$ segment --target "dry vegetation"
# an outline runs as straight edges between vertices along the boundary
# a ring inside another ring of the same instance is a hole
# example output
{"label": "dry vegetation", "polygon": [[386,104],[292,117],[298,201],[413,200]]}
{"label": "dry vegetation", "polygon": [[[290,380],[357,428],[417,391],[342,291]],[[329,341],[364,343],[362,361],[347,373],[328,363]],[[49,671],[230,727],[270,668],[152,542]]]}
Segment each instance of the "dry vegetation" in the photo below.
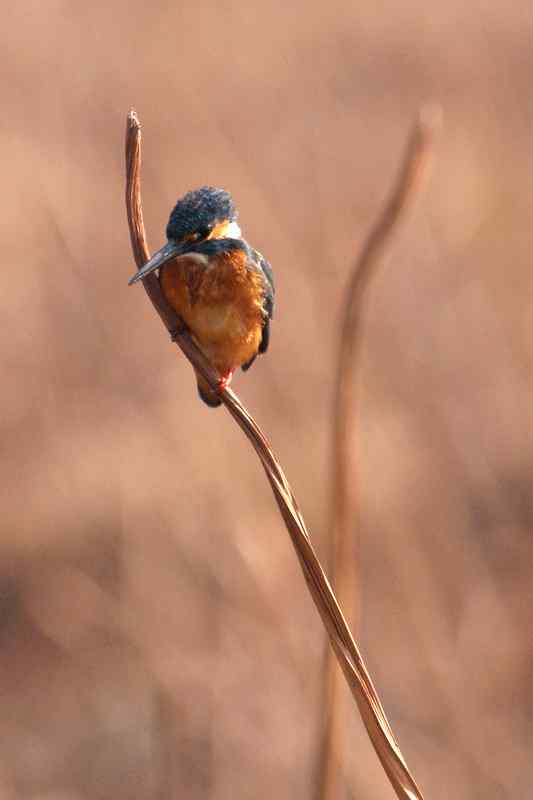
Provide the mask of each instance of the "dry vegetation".
{"label": "dry vegetation", "polygon": [[[361,558],[361,625],[358,635],[404,755],[429,799],[527,797],[532,782],[530,703],[531,663],[531,405],[533,362],[531,327],[531,41],[533,14],[526,4],[388,4],[268,5],[208,2],[201,9],[161,3],[67,4],[6,4],[0,58],[4,73],[2,236],[5,259],[2,354],[2,514],[0,598],[0,796],[9,800],[311,797],[316,773],[323,634],[260,469],[226,414],[206,410],[197,400],[189,365],[166,342],[141,292],[126,289],[132,261],[123,211],[122,119],[134,102],[151,137],[143,182],[148,228],[158,246],[168,210],[179,193],[202,182],[226,185],[237,198],[246,235],[269,256],[276,270],[279,299],[270,354],[235,386],[276,445],[324,560],[327,555],[327,470],[338,312],[351,260],[379,209],[398,160],[405,129],[422,100],[438,95],[448,120],[431,187],[395,245],[392,259],[373,285],[357,395]],[[356,714],[349,711],[346,777],[355,798],[390,798],[392,793]]]}
{"label": "dry vegetation", "polygon": [[[331,646],[324,673],[324,692],[321,701],[325,723],[322,735],[323,752],[318,761],[319,776],[317,782],[319,796],[327,800],[335,797],[343,758],[341,724],[342,696],[339,689],[340,678],[335,659],[352,693],[372,743],[395,792],[401,800],[422,800],[422,796],[404,760],[358,647],[313,547],[305,522],[286,476],[262,431],[231,389],[225,389],[220,395],[224,405],[251,443],[260,461],[293,544],[312,598],[324,624]],[[356,570],[349,568],[349,544],[353,534],[356,504],[349,502],[350,487],[355,459],[351,457],[345,441],[355,433],[353,401],[354,364],[368,284],[378,268],[393,232],[416,192],[429,160],[435,115],[428,110],[420,115],[413,127],[404,161],[397,184],[383,213],[364,243],[347,287],[344,320],[341,329],[334,417],[332,525],[329,531],[333,541],[332,575],[338,595],[345,604],[353,595],[357,581]],[[126,183],[125,200],[133,254],[139,271],[151,258],[147,242],[141,201],[141,128],[137,113],[132,110],[127,117],[125,144]],[[166,302],[156,274],[152,273],[142,280],[147,294],[171,337],[194,367],[216,392],[220,378],[191,338],[181,319]]]}

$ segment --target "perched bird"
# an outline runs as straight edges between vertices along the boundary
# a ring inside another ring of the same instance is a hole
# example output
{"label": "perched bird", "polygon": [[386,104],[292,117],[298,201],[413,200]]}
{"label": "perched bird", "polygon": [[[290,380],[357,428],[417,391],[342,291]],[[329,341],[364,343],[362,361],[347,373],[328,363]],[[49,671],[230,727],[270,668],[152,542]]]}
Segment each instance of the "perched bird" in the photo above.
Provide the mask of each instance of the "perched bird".
{"label": "perched bird", "polygon": [[[237,222],[237,214],[231,195],[222,189],[205,186],[188,193],[177,202],[171,213],[166,230],[167,242],[129,281],[130,285],[142,279],[155,270],[159,270],[159,280],[164,296],[188,328],[200,348],[221,377],[220,388],[228,386],[235,370],[240,366],[247,371],[259,353],[265,353],[269,343],[269,327],[273,312],[274,290],[272,270],[264,257],[244,240]],[[218,407],[222,400],[200,375],[196,373],[199,395],[211,407]]]}

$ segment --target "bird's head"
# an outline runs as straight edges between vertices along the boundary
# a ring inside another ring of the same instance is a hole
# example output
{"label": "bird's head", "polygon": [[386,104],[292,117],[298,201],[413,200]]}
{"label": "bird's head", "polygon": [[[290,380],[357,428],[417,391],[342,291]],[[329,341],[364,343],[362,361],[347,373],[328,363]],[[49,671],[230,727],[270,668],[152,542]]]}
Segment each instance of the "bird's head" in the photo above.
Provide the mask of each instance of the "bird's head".
{"label": "bird's head", "polygon": [[166,230],[168,242],[129,280],[130,285],[142,279],[168,261],[191,252],[198,251],[198,246],[205,241],[217,239],[241,239],[241,232],[237,222],[237,213],[231,195],[222,189],[205,186],[188,193],[177,202],[170,215]]}

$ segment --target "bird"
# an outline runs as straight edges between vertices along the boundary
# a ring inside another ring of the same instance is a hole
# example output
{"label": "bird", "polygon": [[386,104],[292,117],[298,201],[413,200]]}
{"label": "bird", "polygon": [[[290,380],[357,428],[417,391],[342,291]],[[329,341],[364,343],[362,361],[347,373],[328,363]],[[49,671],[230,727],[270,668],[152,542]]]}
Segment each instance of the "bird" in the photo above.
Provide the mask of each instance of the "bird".
{"label": "bird", "polygon": [[271,266],[261,253],[250,246],[243,236],[238,221],[238,213],[230,193],[223,189],[204,185],[186,194],[178,200],[170,214],[166,230],[167,243],[129,280],[130,286],[157,270],[162,294],[183,322],[200,349],[221,377],[216,392],[195,369],[199,396],[210,407],[221,406],[220,391],[228,387],[236,369],[248,370],[258,355],[266,353],[269,345],[271,320],[273,315],[275,289]]}

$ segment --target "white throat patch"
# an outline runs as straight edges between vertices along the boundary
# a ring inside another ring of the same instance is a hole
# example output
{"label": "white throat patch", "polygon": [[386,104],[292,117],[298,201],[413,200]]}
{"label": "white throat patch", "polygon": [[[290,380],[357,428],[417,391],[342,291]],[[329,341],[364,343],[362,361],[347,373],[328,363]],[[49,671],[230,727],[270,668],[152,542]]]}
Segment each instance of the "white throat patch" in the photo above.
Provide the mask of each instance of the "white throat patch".
{"label": "white throat patch", "polygon": [[240,239],[242,236],[241,230],[237,222],[233,221],[228,224],[224,229],[223,234],[224,238]]}

